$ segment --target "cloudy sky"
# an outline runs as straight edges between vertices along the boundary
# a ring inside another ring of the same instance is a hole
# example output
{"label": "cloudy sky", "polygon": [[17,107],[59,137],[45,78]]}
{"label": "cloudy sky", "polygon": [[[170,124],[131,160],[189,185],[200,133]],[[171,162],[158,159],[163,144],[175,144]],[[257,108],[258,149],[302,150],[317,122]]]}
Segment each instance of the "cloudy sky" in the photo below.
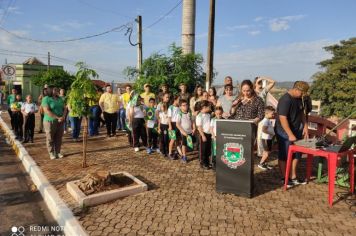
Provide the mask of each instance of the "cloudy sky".
{"label": "cloudy sky", "polygon": [[[38,0],[1,0],[0,5],[0,64],[4,64],[6,58],[9,63],[20,63],[34,55],[44,62],[48,61],[46,55],[48,51],[53,55],[52,64],[64,65],[66,70],[74,71],[73,64],[77,61],[84,61],[97,70],[101,78],[106,81],[125,81],[122,70],[127,66],[135,66],[137,53],[135,47],[130,46],[124,25],[136,27],[134,20],[137,15],[143,15],[143,46],[144,58],[155,52],[165,53],[171,43],[181,44],[181,27],[182,5],[180,0],[65,0],[58,1]],[[311,76],[320,69],[316,63],[331,56],[323,50],[323,47],[356,36],[355,24],[356,20],[356,0],[297,0],[217,0],[216,7],[215,59],[214,65],[218,73],[215,83],[220,84],[226,75],[230,75],[236,80],[251,79],[259,75],[270,76],[279,81],[309,80]],[[197,0],[196,29],[196,51],[206,56],[209,6],[209,0]],[[117,27],[116,31],[100,36],[73,42],[42,43],[29,40],[58,41],[88,36],[108,31]],[[135,41],[135,33],[132,40]]]}

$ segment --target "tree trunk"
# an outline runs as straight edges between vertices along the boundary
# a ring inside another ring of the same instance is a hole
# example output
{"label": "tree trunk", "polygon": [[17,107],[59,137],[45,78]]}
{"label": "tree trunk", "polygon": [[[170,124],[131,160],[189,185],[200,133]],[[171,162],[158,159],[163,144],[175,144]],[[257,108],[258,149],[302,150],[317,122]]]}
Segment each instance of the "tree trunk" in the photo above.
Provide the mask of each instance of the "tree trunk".
{"label": "tree trunk", "polygon": [[84,118],[83,135],[83,159],[82,166],[83,168],[87,167],[86,158],[87,147],[88,131],[88,118],[86,115]]}

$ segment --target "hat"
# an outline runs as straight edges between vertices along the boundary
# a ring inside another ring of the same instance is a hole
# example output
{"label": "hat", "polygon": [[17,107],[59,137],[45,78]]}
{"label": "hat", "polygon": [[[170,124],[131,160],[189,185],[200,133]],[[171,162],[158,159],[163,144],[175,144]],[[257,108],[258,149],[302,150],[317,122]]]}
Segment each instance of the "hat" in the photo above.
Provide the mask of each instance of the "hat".
{"label": "hat", "polygon": [[148,87],[152,87],[151,84],[146,83],[145,85],[144,83],[144,88]]}
{"label": "hat", "polygon": [[307,82],[303,81],[296,81],[293,87],[294,88],[299,90],[303,92],[301,93],[304,95],[306,95],[309,89],[309,84]]}

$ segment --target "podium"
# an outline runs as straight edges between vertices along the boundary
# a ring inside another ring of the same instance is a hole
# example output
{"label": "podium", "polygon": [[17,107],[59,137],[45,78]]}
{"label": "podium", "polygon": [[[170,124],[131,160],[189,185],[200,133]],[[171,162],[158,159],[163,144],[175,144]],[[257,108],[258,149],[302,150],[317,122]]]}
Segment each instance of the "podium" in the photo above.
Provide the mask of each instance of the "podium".
{"label": "podium", "polygon": [[257,127],[252,121],[238,120],[217,120],[216,153],[216,191],[223,193],[231,193],[233,194],[251,198],[253,194],[254,185],[253,164],[253,151],[255,135]]}

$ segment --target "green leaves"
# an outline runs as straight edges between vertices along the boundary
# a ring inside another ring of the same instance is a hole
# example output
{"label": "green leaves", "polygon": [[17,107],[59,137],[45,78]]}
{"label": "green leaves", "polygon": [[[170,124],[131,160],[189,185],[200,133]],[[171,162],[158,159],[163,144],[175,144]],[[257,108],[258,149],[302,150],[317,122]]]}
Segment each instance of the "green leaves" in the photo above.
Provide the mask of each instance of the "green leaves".
{"label": "green leaves", "polygon": [[[356,110],[356,38],[350,38],[352,39],[340,41],[340,44],[328,46],[323,49],[333,54],[333,58],[320,62],[319,64],[324,70],[323,72],[319,72],[313,76],[313,83],[311,87],[311,95],[314,100],[321,100],[322,104],[322,114],[326,116],[331,116],[335,115],[341,118],[346,117]],[[356,118],[356,114],[355,116],[352,118]]]}
{"label": "green leaves", "polygon": [[186,83],[190,92],[192,92],[197,83],[203,85],[205,82],[205,75],[203,67],[203,63],[204,61],[202,55],[198,54],[182,54],[182,48],[172,44],[169,48],[169,55],[155,53],[146,59],[144,60],[141,71],[137,71],[134,67],[127,67],[124,71],[124,73],[129,80],[135,80],[134,89],[142,92],[144,83],[150,83],[152,86],[152,90],[154,93],[158,93],[160,85],[167,83],[173,93],[179,92],[176,90],[180,83]]}
{"label": "green leaves", "polygon": [[83,62],[79,62],[75,65],[78,67],[78,71],[76,73],[76,80],[72,83],[68,97],[68,103],[72,111],[72,114],[76,116],[90,116],[90,102],[95,100],[97,97],[97,93],[94,85],[91,79],[97,78],[99,77],[96,71],[87,68]]}
{"label": "green leaves", "polygon": [[59,88],[63,88],[66,90],[68,90],[75,79],[75,77],[67,72],[61,69],[54,69],[47,71],[43,71],[32,77],[32,81],[33,81],[35,85],[42,87],[46,84],[54,86]]}

